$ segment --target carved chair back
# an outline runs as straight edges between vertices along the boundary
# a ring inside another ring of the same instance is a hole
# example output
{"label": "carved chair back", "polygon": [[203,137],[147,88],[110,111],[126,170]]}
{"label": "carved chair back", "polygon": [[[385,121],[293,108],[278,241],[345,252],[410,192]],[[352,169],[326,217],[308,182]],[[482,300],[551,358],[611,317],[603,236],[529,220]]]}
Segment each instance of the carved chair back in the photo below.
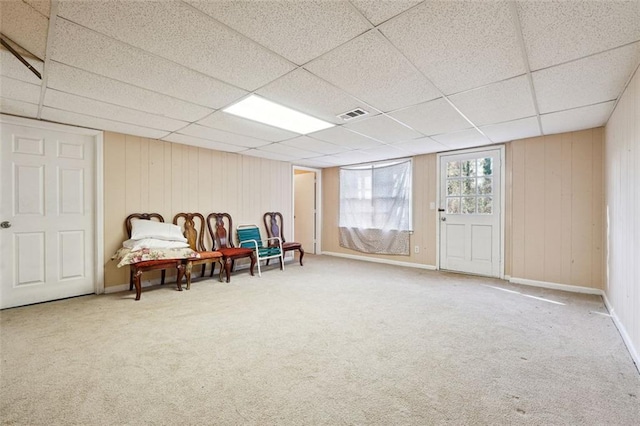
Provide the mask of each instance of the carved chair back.
{"label": "carved chair back", "polygon": [[183,225],[184,235],[187,240],[189,245],[192,250],[200,252],[207,251],[204,240],[205,226],[205,220],[202,214],[198,213],[179,213],[174,216],[173,221],[175,225],[179,224],[180,219],[183,219]]}
{"label": "carved chair back", "polygon": [[269,238],[278,237],[281,239],[282,243],[285,243],[286,241],[282,232],[283,222],[283,215],[279,212],[268,212],[263,215],[263,219],[267,233]]}
{"label": "carved chair back", "polygon": [[233,240],[227,230],[233,230],[232,217],[227,213],[212,213],[207,216],[207,226],[211,237],[215,244],[214,249],[217,250],[225,248],[234,248]]}
{"label": "carved chair back", "polygon": [[125,220],[125,224],[127,232],[128,238],[131,238],[132,228],[132,222],[134,219],[149,220],[156,219],[160,222],[164,222],[164,218],[160,214],[156,213],[133,213],[128,216]]}

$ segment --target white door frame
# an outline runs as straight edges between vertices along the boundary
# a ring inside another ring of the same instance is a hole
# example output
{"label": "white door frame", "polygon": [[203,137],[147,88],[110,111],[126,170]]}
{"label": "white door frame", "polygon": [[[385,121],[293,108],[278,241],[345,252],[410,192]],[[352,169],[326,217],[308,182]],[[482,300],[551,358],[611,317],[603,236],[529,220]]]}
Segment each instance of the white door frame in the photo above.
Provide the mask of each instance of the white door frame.
{"label": "white door frame", "polygon": [[[316,189],[315,200],[315,229],[315,254],[322,254],[321,246],[322,224],[322,206],[321,202],[322,184],[322,170],[314,168],[293,165],[291,174],[292,184],[291,190],[292,190],[291,216],[294,221],[295,194],[295,184],[294,179],[295,171],[298,170],[314,172],[316,175],[316,180],[315,185]],[[292,237],[291,241],[295,241],[294,227],[292,222]]]}
{"label": "white door frame", "polygon": [[500,151],[501,189],[501,198],[500,207],[501,211],[500,220],[500,255],[499,278],[504,280],[505,274],[505,232],[506,184],[505,145],[491,145],[487,146],[453,151],[442,152],[437,154],[436,206],[438,210],[435,218],[436,224],[436,269],[440,271],[440,213],[439,209],[446,207],[440,205],[441,177],[441,157],[451,155],[471,153],[478,153],[486,151],[498,149]]}
{"label": "white door frame", "polygon": [[94,193],[94,240],[95,244],[94,251],[94,286],[95,294],[100,294],[104,293],[104,213],[103,209],[104,189],[103,132],[98,130],[83,128],[8,115],[0,114],[0,125],[4,123],[47,130],[58,131],[74,134],[94,136],[95,140],[94,172],[95,184],[93,189]]}

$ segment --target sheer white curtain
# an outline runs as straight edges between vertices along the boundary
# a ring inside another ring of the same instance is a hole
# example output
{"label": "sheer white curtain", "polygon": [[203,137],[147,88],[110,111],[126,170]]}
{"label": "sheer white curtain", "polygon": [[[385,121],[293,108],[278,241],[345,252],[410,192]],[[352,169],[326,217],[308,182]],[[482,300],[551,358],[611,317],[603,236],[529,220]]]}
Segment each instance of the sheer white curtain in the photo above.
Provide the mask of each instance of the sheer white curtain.
{"label": "sheer white curtain", "polygon": [[369,253],[409,255],[409,235],[412,225],[412,206],[411,202],[412,188],[412,160],[403,160],[390,163],[379,163],[340,169],[340,245],[351,249]]}

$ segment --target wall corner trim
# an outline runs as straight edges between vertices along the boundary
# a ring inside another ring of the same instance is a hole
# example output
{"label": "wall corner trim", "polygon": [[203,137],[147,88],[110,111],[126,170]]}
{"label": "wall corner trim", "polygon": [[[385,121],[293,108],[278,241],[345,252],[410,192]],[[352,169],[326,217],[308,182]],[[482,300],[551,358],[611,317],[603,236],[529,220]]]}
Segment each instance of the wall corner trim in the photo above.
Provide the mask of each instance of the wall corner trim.
{"label": "wall corner trim", "polygon": [[436,266],[432,265],[419,264],[415,263],[376,258],[366,256],[354,255],[342,253],[323,251],[321,255],[325,255],[339,257],[355,260],[367,261],[369,262],[387,264],[398,266],[410,267],[414,268],[430,270],[436,270]]}
{"label": "wall corner trim", "polygon": [[602,295],[604,302],[605,306],[609,312],[610,315],[624,342],[639,373],[640,373],[640,355],[638,351],[634,346],[632,341],[626,329],[622,323],[619,319],[605,292],[603,292]]}

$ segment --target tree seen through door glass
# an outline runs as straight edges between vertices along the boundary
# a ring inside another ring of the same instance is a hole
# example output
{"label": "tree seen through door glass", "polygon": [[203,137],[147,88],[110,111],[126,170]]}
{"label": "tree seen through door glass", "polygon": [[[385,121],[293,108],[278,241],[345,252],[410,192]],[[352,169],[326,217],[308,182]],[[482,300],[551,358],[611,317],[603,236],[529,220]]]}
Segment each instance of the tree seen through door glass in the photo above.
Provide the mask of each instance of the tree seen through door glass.
{"label": "tree seen through door glass", "polygon": [[446,195],[447,197],[446,208],[446,214],[492,214],[493,174],[493,159],[489,157],[462,161],[455,161],[447,162]]}

